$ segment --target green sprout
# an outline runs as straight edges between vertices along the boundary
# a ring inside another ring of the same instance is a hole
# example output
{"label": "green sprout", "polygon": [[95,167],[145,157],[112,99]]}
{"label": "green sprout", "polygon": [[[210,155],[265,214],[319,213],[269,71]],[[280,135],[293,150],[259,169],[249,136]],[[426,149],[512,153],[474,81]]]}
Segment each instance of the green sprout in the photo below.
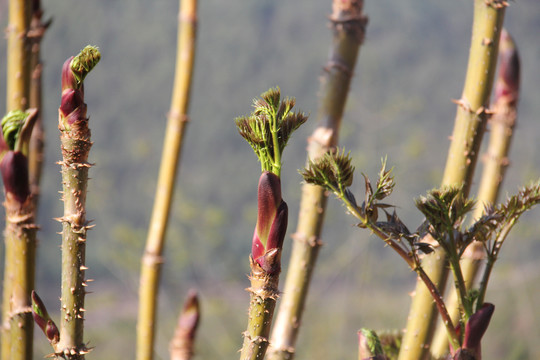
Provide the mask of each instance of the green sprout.
{"label": "green sprout", "polygon": [[280,89],[277,87],[269,90],[262,94],[259,99],[254,99],[253,103],[254,111],[248,116],[239,117],[235,119],[238,130],[241,136],[250,144],[261,163],[261,167],[262,171],[269,171],[280,177],[281,170],[281,159],[282,153],[292,133],[306,121],[308,117],[303,112],[293,112],[292,110],[295,104],[295,98],[290,98],[280,99]]}
{"label": "green sprout", "polygon": [[101,58],[101,54],[98,48],[95,46],[88,45],[76,56],[72,58],[70,67],[77,82],[79,86],[83,83],[85,77],[95,66],[99,62]]}

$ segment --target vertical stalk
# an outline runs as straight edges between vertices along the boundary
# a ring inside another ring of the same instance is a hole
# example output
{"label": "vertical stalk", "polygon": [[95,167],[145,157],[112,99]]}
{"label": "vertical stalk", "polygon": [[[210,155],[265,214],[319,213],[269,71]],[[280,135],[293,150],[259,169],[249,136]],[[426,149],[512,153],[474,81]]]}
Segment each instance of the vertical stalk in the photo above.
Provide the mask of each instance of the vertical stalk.
{"label": "vertical stalk", "polygon": [[4,288],[4,305],[3,332],[2,336],[3,342],[2,356],[7,359],[24,360],[32,358],[33,323],[31,313],[30,295],[34,285],[36,233],[37,227],[34,223],[35,211],[28,180],[28,144],[36,117],[36,110],[25,112],[16,110],[8,113],[1,121],[0,154],[0,168],[2,175],[5,195],[6,225],[5,233],[6,251],[6,270],[7,288]]}
{"label": "vertical stalk", "polygon": [[[446,165],[442,182],[442,186],[463,186],[464,197],[467,197],[469,192],[479,149],[487,120],[487,112],[496,64],[497,50],[505,12],[506,2],[497,0],[475,0],[471,44],[467,72],[462,97],[457,103],[457,114]],[[429,293],[423,284],[418,283],[411,306],[407,325],[399,357],[400,360],[415,359],[423,359],[431,342],[432,332],[436,318],[436,312]],[[448,272],[446,255],[438,248],[431,254],[426,256],[423,263],[430,263],[432,268],[425,268],[428,275],[440,288],[444,289]]]}
{"label": "vertical stalk", "polygon": [[62,239],[62,271],[61,304],[60,339],[55,348],[55,353],[68,360],[82,360],[89,351],[83,340],[85,311],[84,306],[86,292],[85,273],[87,269],[85,261],[87,231],[90,227],[86,219],[86,198],[88,178],[88,171],[91,165],[88,161],[89,152],[91,147],[90,132],[86,115],[87,106],[84,102],[84,78],[99,61],[101,56],[97,48],[88,45],[80,54],[67,60],[64,64],[62,71],[62,92],[61,105],[59,111],[59,125],[61,145],[63,160],[60,162],[63,188],[64,216],[58,219],[63,224]]}
{"label": "vertical stalk", "polygon": [[[244,334],[244,341],[240,358],[242,360],[258,360],[263,359],[267,349],[273,315],[277,298],[279,294],[278,286],[279,278],[279,272],[275,273],[268,273],[256,262],[250,257],[251,274],[250,278],[251,286],[248,290],[250,293],[250,304],[248,314],[249,317],[247,330]],[[281,255],[277,252],[273,252],[274,258]]]}
{"label": "vertical stalk", "polygon": [[37,109],[38,113],[38,117],[34,126],[30,143],[29,158],[29,175],[31,191],[37,209],[37,203],[39,199],[39,186],[41,177],[44,152],[44,132],[43,123],[41,118],[42,110],[42,71],[43,65],[40,58],[40,52],[41,42],[50,22],[43,23],[41,19],[43,13],[40,0],[33,0],[32,14],[31,19],[29,37],[31,46],[30,63],[30,69],[31,73],[29,93],[29,107]]}
{"label": "vertical stalk", "polygon": [[36,234],[37,227],[34,223],[35,212],[30,196],[23,205],[11,199],[6,199],[6,230],[5,234],[6,244],[6,254],[11,254],[11,270],[12,282],[9,318],[9,327],[11,335],[5,334],[11,337],[9,355],[9,360],[32,360],[33,338],[33,321],[31,313],[30,294],[34,286]]}
{"label": "vertical stalk", "polygon": [[182,0],[180,4],[176,66],[173,92],[166,131],[154,204],[146,243],[145,252],[142,258],[139,294],[139,306],[137,330],[137,342],[136,359],[141,360],[149,360],[153,358],[153,349],[155,337],[156,309],[160,271],[163,261],[162,254],[176,176],[186,125],[188,121],[188,108],[193,70],[197,17],[197,0]]}
{"label": "vertical stalk", "polygon": [[[312,274],[321,244],[320,236],[322,229],[327,197],[322,187],[309,184],[303,184],[299,218],[296,232],[293,236],[294,241],[282,299],[270,341],[271,345],[268,355],[269,359],[293,359],[296,341]],[[308,141],[308,158],[315,160],[337,145],[339,130],[346,100],[359,49],[364,37],[367,20],[362,13],[363,1],[334,1],[331,19],[333,38],[330,57],[325,68],[326,72],[321,84],[321,96],[318,114],[319,124]]]}
{"label": "vertical stalk", "polygon": [[[492,205],[496,203],[506,169],[509,163],[508,156],[513,133],[517,117],[517,105],[519,94],[520,73],[519,58],[515,44],[507,32],[503,30],[501,36],[499,51],[499,71],[495,93],[496,98],[491,110],[493,114],[489,120],[490,130],[490,135],[488,147],[486,153],[483,157],[484,163],[478,194],[478,202],[473,215],[474,220],[480,218],[483,214],[485,205]],[[467,289],[471,288],[481,263],[485,256],[483,245],[478,242],[473,242],[468,248],[464,254],[461,265]],[[441,325],[437,327],[431,351],[434,358],[441,358],[447,353],[448,347],[447,338]],[[451,292],[448,301],[448,308],[455,323],[459,315],[455,293]]]}
{"label": "vertical stalk", "polygon": [[236,118],[235,122],[240,135],[249,143],[260,161],[262,173],[259,179],[257,198],[257,221],[253,235],[250,259],[251,274],[250,276],[251,286],[248,290],[250,294],[247,330],[243,333],[244,339],[240,360],[255,360],[264,358],[269,342],[270,331],[276,300],[279,294],[278,285],[281,268],[281,253],[288,222],[288,208],[281,195],[281,181],[280,176],[282,153],[292,133],[308,119],[302,112],[292,112],[295,102],[294,98],[285,98],[281,100],[280,88],[272,88],[262,94],[260,99],[255,99],[253,104],[255,109],[251,115]]}
{"label": "vertical stalk", "polygon": [[8,47],[7,50],[8,55],[7,62],[7,110],[9,111],[18,109],[23,110],[28,107],[29,95],[29,80],[30,50],[28,38],[28,32],[30,24],[31,8],[31,0],[9,0],[9,24],[7,28]]}
{"label": "vertical stalk", "polygon": [[[7,46],[7,87],[6,112],[14,110],[25,110],[28,106],[29,50],[27,34],[30,21],[30,0],[10,0],[9,5],[9,24],[6,31],[8,41]],[[26,271],[33,274],[34,270],[34,258],[24,259],[22,262],[14,259],[19,256],[13,252],[19,250],[13,242],[17,240],[17,235],[12,236],[6,233],[3,291],[1,344],[1,360],[12,360],[11,353],[10,319],[12,312],[12,282],[15,276],[14,272],[20,271],[19,266],[27,266]],[[32,342],[32,329],[33,325],[31,322],[23,327],[28,334],[22,337],[23,341]],[[28,246],[33,249],[27,252],[28,256],[33,256],[35,244],[35,234],[29,236]],[[33,279],[33,275],[26,275],[22,276],[27,279]],[[8,226],[10,221],[6,221],[6,231]],[[29,292],[34,287],[31,283]],[[27,293],[28,299],[31,293]],[[31,356],[31,345],[29,356]]]}

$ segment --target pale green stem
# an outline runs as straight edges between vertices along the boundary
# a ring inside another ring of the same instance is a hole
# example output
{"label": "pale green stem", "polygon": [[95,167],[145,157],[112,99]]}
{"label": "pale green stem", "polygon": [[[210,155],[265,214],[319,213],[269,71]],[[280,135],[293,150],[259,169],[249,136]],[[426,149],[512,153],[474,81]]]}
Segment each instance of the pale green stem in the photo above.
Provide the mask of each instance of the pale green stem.
{"label": "pale green stem", "polygon": [[[30,23],[31,1],[25,0],[9,0],[9,23],[6,28],[7,44],[7,66],[6,113],[13,110],[24,110],[28,107],[29,87],[29,72],[30,48],[27,35]],[[18,270],[16,268],[22,263],[14,264],[14,254],[7,251],[15,249],[15,245],[6,244],[4,268],[2,316],[2,327],[0,339],[1,343],[1,360],[11,360],[16,358],[11,356],[11,337],[9,333],[12,306],[12,282],[14,278],[13,272]],[[32,323],[24,327],[28,335],[23,336],[24,341],[32,341]],[[34,272],[33,260],[28,259],[22,262],[31,267],[27,270]]]}
{"label": "pale green stem", "polygon": [[139,294],[139,305],[137,325],[137,339],[136,360],[152,360],[154,355],[154,347],[157,318],[157,300],[161,265],[163,261],[162,255],[174,188],[188,116],[187,117],[194,63],[197,16],[197,0],[182,0],[180,4],[180,12],[175,77],[173,91],[167,125],[153,209],[148,232],[144,254],[142,258]]}

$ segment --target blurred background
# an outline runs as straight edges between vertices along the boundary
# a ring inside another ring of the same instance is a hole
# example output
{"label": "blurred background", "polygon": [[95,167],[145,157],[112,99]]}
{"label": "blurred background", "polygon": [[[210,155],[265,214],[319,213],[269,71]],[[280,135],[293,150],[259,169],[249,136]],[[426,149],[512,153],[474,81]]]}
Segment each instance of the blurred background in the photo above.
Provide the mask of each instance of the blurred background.
{"label": "blurred background", "polygon": [[[156,359],[168,359],[168,345],[184,295],[191,286],[200,290],[203,316],[197,340],[197,359],[237,358],[246,324],[248,256],[256,215],[256,189],[260,167],[249,145],[237,133],[233,118],[251,112],[251,100],[272,86],[279,85],[284,95],[297,97],[297,107],[312,115],[307,124],[294,134],[284,155],[283,196],[290,208],[289,235],[296,226],[301,179],[297,172],[305,163],[306,140],[316,126],[317,94],[331,39],[328,21],[332,1],[288,0],[227,1],[209,0],[200,3],[196,64],[189,122],[167,239],[166,262],[163,268]],[[87,215],[97,224],[88,236],[87,276],[94,278],[87,301],[86,339],[95,347],[88,359],[132,358],[134,354],[139,266],[151,211],[172,85],[176,47],[178,1],[112,0],[43,0],[44,18],[54,19],[43,41],[46,154],[39,219],[41,225],[36,286],[51,312],[58,314],[60,287],[60,224],[51,219],[61,216],[59,160],[60,154],[56,114],[60,99],[60,72],[63,61],[88,44],[100,46],[103,60],[86,80],[85,90],[94,144],[90,160],[97,165],[91,169]],[[360,171],[375,177],[383,156],[395,167],[397,187],[390,200],[397,205],[400,216],[413,230],[422,220],[412,200],[441,182],[456,106],[450,100],[460,98],[470,40],[473,1],[387,0],[365,0],[365,12],[369,17],[366,39],[359,56],[341,132],[341,144],[351,150],[358,173],[353,188],[361,194]],[[416,276],[378,239],[357,228],[335,199],[330,199],[321,251],[299,338],[297,360],[356,358],[356,331],[363,326],[375,329],[403,329]],[[525,215],[505,245],[486,298],[497,307],[482,348],[487,359],[540,359],[540,311],[537,305],[540,292],[540,241],[538,233],[539,209]],[[516,192],[517,187],[539,177],[540,91],[540,3],[536,0],[521,0],[511,3],[504,22],[519,46],[522,64],[522,85],[518,122],[503,194]],[[6,41],[0,41],[0,111],[5,112]],[[46,339],[36,331],[35,359],[41,358],[51,351]],[[7,27],[7,0],[0,0],[0,27]],[[286,272],[291,241],[287,235],[283,265]]]}

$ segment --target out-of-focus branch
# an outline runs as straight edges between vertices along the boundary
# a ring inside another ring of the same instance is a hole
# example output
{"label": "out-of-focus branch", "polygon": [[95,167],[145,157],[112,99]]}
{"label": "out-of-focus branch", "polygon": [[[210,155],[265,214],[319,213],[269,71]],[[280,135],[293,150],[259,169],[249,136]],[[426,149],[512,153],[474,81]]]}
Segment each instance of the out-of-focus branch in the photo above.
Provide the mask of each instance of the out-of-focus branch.
{"label": "out-of-focus branch", "polygon": [[[325,191],[322,187],[305,183],[302,188],[302,197],[298,223],[296,232],[293,236],[294,241],[283,296],[271,338],[271,345],[268,356],[272,360],[293,358],[298,334],[311,279],[321,244],[320,235],[322,230],[327,198]],[[321,96],[318,114],[319,124],[308,141],[308,159],[316,159],[337,145],[341,121],[360,46],[363,41],[367,19],[363,14],[363,1],[334,1],[331,19],[333,39],[329,58],[321,84]]]}
{"label": "out-of-focus branch", "polygon": [[[482,138],[484,133],[488,115],[489,100],[492,87],[496,64],[498,46],[505,12],[506,2],[497,0],[475,0],[472,36],[466,77],[461,99],[457,101],[457,113],[446,165],[442,182],[442,186],[462,186],[464,198],[468,196]],[[426,355],[432,339],[436,317],[436,313],[430,293],[422,283],[418,282],[411,306],[407,326],[399,356],[399,360],[414,360],[423,359]],[[423,265],[428,275],[440,290],[445,289],[448,267],[446,256],[439,248],[432,253],[426,256]],[[433,265],[428,267],[428,263]]]}
{"label": "out-of-focus branch", "polygon": [[[480,218],[483,214],[485,206],[490,206],[496,203],[506,169],[509,164],[508,155],[517,117],[517,105],[519,98],[520,68],[519,54],[513,40],[507,32],[503,29],[499,46],[499,69],[497,81],[495,85],[495,98],[491,110],[492,114],[489,121],[490,129],[490,135],[487,151],[483,158],[484,162],[482,175],[478,192],[477,203],[473,216],[474,220]],[[468,287],[472,286],[485,254],[482,243],[475,241],[467,248],[462,260],[462,269],[465,281]],[[448,340],[444,329],[441,324],[437,329],[434,339],[431,352],[435,358],[442,358],[448,351]],[[448,305],[452,318],[456,321],[459,315],[456,296],[454,292],[449,295]]]}
{"label": "out-of-focus branch", "polygon": [[170,360],[189,360],[192,358],[195,338],[201,314],[198,296],[196,290],[190,290],[186,299],[178,320],[175,333],[170,343]]}
{"label": "out-of-focus branch", "polygon": [[145,252],[142,258],[139,294],[139,307],[137,327],[137,339],[136,360],[153,360],[153,350],[155,338],[156,312],[160,271],[163,260],[162,255],[170,210],[185,131],[188,120],[188,110],[194,61],[197,18],[197,0],[181,0],[180,8],[175,76],[173,91],[166,130],[154,204],[146,241]]}

